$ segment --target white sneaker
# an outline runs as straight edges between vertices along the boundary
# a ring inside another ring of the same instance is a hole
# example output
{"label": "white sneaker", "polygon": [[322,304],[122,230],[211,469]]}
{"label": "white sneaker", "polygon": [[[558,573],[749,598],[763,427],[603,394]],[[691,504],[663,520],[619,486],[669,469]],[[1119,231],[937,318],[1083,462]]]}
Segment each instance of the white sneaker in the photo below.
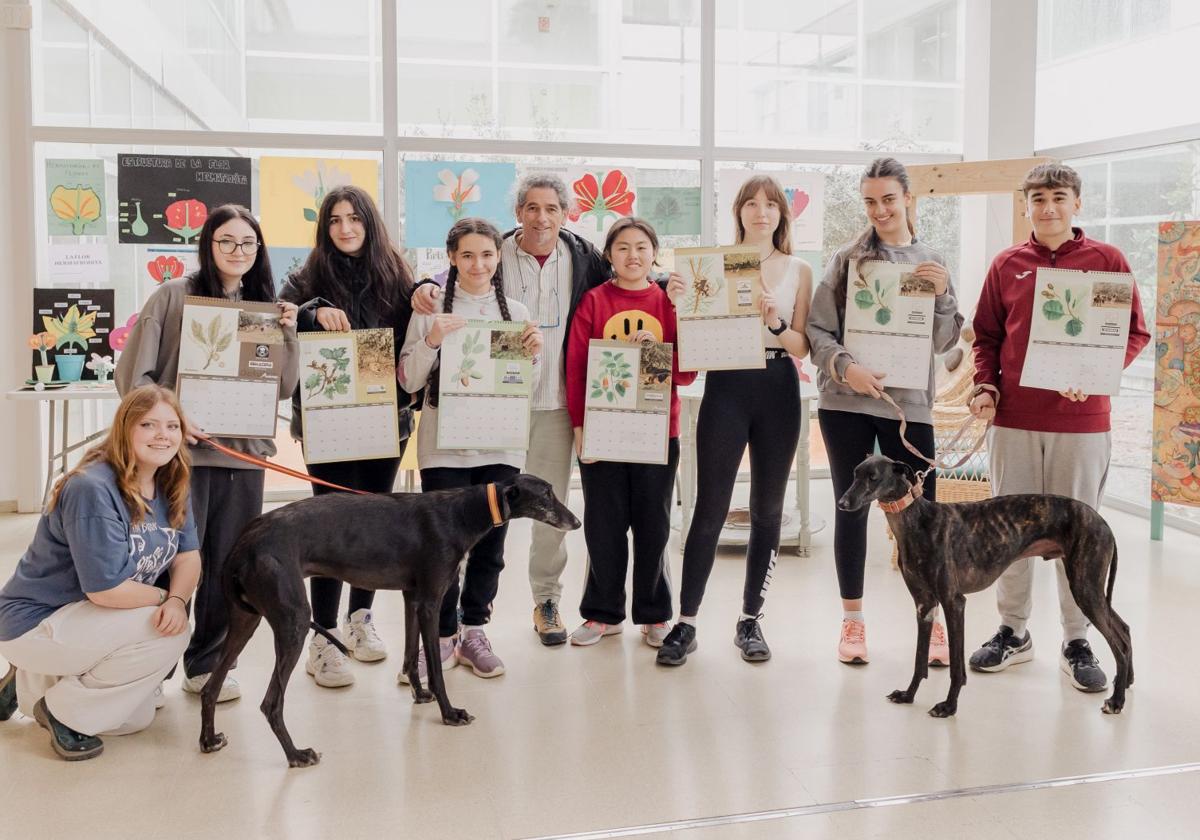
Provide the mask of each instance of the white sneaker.
{"label": "white sneaker", "polygon": [[654,648],[661,648],[672,627],[671,622],[667,621],[648,625],[642,625],[641,631],[643,635],[645,643]]}
{"label": "white sneaker", "polygon": [[[349,668],[347,657],[334,645],[318,633],[310,643],[305,669],[307,673],[313,677],[319,686],[333,688],[351,686],[355,681],[355,677]],[[336,631],[330,631],[340,639],[340,635]]]}
{"label": "white sneaker", "polygon": [[368,609],[359,609],[343,623],[342,636],[348,649],[355,659],[366,662],[371,662],[385,659],[387,655],[387,648],[377,634],[372,619],[372,612]]}
{"label": "white sneaker", "polygon": [[166,700],[163,688],[163,684],[160,682],[156,687],[154,693],[154,705],[156,710],[163,708],[166,704]]}
{"label": "white sneaker", "polygon": [[569,638],[572,645],[577,646],[591,646],[600,641],[603,637],[623,633],[623,624],[612,625],[590,620],[585,622],[572,632]]}
{"label": "white sneaker", "polygon": [[[217,702],[221,703],[240,698],[241,694],[240,685],[233,676],[227,675],[218,694]],[[182,687],[185,692],[199,695],[208,682],[211,674],[203,674],[193,677],[185,677],[182,682]]]}

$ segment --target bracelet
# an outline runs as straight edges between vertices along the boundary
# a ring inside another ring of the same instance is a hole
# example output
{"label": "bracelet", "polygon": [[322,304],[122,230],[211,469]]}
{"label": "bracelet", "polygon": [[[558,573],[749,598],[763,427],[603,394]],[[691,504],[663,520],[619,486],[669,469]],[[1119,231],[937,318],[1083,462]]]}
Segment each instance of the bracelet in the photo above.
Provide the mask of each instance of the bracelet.
{"label": "bracelet", "polygon": [[156,586],[156,590],[158,594],[158,606],[162,606],[168,598],[167,590]]}
{"label": "bracelet", "polygon": [[768,331],[774,335],[778,336],[783,334],[788,328],[787,323],[781,316],[777,327],[768,327]]}
{"label": "bracelet", "polygon": [[187,601],[180,596],[175,594],[171,594],[165,599],[163,603],[167,600],[174,598],[180,600],[186,611],[187,605]]}

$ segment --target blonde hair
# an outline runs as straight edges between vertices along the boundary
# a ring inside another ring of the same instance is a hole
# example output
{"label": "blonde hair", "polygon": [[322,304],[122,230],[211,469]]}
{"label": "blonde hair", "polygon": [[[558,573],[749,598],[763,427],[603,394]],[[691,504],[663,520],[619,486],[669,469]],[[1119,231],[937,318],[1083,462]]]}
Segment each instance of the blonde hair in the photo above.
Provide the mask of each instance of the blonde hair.
{"label": "blonde hair", "polygon": [[773,245],[780,252],[788,256],[792,253],[790,240],[791,224],[791,210],[785,191],[776,179],[768,175],[755,175],[743,183],[733,203],[732,210],[734,218],[737,245],[745,241],[746,232],[740,217],[741,208],[757,194],[760,189],[764,191],[767,200],[776,203],[780,212],[779,223],[772,236]]}

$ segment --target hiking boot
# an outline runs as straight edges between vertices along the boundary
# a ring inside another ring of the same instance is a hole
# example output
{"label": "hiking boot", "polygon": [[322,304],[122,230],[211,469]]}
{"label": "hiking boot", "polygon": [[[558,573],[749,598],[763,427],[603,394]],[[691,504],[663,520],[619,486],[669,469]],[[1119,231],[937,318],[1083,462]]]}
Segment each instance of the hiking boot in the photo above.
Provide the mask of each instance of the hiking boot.
{"label": "hiking boot", "polygon": [[1011,628],[1002,624],[998,632],[970,656],[969,664],[972,670],[986,672],[999,672],[1012,665],[1030,661],[1033,657],[1032,640],[1028,630],[1021,639],[1015,636]]}
{"label": "hiking boot", "polygon": [[838,658],[842,663],[859,665],[867,664],[869,660],[865,637],[865,622],[855,619],[843,619],[838,647]]}
{"label": "hiking boot", "polygon": [[770,650],[762,634],[760,623],[761,615],[754,618],[744,618],[737,621],[735,636],[735,645],[740,649],[743,660],[750,662],[758,662],[770,660],[771,654]]}
{"label": "hiking boot", "polygon": [[[241,697],[240,685],[234,677],[227,675],[218,694],[217,703],[227,702]],[[188,693],[199,695],[207,684],[211,674],[203,674],[193,677],[185,677],[182,682],[182,689]]]}
{"label": "hiking boot", "polygon": [[656,658],[657,665],[679,666],[685,663],[688,655],[696,650],[698,646],[696,639],[696,629],[693,625],[679,622],[668,633],[657,653]]}
{"label": "hiking boot", "polygon": [[380,661],[387,657],[387,649],[375,630],[372,612],[368,609],[360,609],[351,614],[343,624],[342,636],[349,651],[356,660],[366,662]]}
{"label": "hiking boot", "polygon": [[1107,679],[1086,639],[1075,639],[1064,644],[1060,661],[1060,669],[1069,676],[1072,684],[1078,690],[1091,693],[1104,691],[1107,686]]}
{"label": "hiking boot", "polygon": [[[307,673],[313,677],[318,686],[329,688],[338,688],[352,685],[355,681],[355,677],[348,666],[348,658],[326,638],[318,634],[310,642],[305,669]],[[336,636],[338,631],[329,631]]]}
{"label": "hiking boot", "polygon": [[649,646],[656,648],[661,648],[672,627],[671,623],[668,621],[646,625],[642,625],[641,630],[644,642]]}
{"label": "hiking boot", "polygon": [[38,700],[33,710],[35,719],[40,726],[50,732],[52,748],[59,756],[68,761],[79,761],[94,758],[103,751],[103,742],[98,737],[77,732],[59,721],[48,711],[44,698]]}
{"label": "hiking boot", "polygon": [[950,663],[950,653],[944,625],[940,621],[935,621],[932,626],[928,652],[928,665],[935,667],[948,667]]}
{"label": "hiking boot", "polygon": [[456,655],[459,662],[470,667],[475,674],[483,678],[490,678],[502,675],[505,670],[503,663],[493,651],[490,642],[482,629],[472,629],[465,632],[457,647]]}
{"label": "hiking boot", "polygon": [[15,680],[17,671],[16,667],[10,664],[8,672],[0,680],[0,721],[6,721],[11,718],[17,708],[17,700]]}
{"label": "hiking boot", "polygon": [[555,646],[563,644],[568,640],[567,632],[558,610],[557,604],[551,598],[536,605],[533,612],[533,624],[542,644],[546,646]]}
{"label": "hiking boot", "polygon": [[[457,636],[439,637],[439,650],[443,673],[448,670],[454,668],[458,663],[456,655]],[[420,645],[418,652],[417,664],[419,677],[423,686],[428,686],[428,668],[423,645]],[[397,674],[397,683],[404,685],[410,684],[410,678],[403,669]]]}
{"label": "hiking boot", "polygon": [[590,646],[596,644],[603,637],[623,633],[623,624],[611,625],[594,621],[586,621],[571,634],[570,639],[571,644],[577,646]]}

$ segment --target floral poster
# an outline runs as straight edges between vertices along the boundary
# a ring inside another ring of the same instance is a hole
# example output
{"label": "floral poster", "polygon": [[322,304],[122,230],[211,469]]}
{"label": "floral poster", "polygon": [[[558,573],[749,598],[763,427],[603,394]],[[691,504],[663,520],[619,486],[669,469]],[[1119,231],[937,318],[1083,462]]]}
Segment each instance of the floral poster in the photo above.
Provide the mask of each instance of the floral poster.
{"label": "floral poster", "polygon": [[701,192],[699,187],[643,187],[638,194],[638,214],[649,222],[655,229],[658,236],[699,236],[702,231]]}
{"label": "floral poster", "polygon": [[259,162],[259,186],[261,221],[264,239],[270,247],[311,248],[315,243],[315,224],[320,206],[327,192],[337,187],[351,185],[361,187],[378,202],[380,177],[378,160],[357,158],[329,159],[263,156]]}
{"label": "floral poster", "polygon": [[464,217],[482,217],[493,223],[503,232],[515,227],[513,186],[516,178],[516,164],[454,161],[426,161],[410,160],[405,162],[405,248],[445,248],[447,231],[457,220]]}
{"label": "floral poster", "polygon": [[635,208],[640,208],[634,181],[635,172],[631,169],[592,167],[571,167],[568,171],[566,180],[573,206],[568,209],[567,228],[589,240],[598,248],[602,248],[609,228],[620,218],[635,215]]}
{"label": "floral poster", "polygon": [[1153,500],[1179,504],[1200,505],[1200,221],[1161,223],[1159,227],[1158,280],[1155,356],[1155,384],[1151,495]]}
{"label": "floral poster", "polygon": [[823,247],[824,177],[820,173],[791,171],[766,171],[742,169],[729,169],[719,172],[718,219],[718,242],[733,243],[735,236],[734,221],[731,209],[738,192],[744,182],[754,175],[768,175],[774,177],[783,187],[792,219],[791,247],[793,251],[822,251]]}
{"label": "floral poster", "polygon": [[43,364],[56,365],[55,380],[72,378],[68,371],[73,370],[75,379],[96,380],[96,370],[84,368],[84,363],[94,354],[111,355],[110,336],[114,326],[114,289],[53,288],[49,289],[34,289],[33,333],[29,343],[32,350],[32,376],[36,375],[36,367]]}
{"label": "floral poster", "polygon": [[56,236],[104,235],[106,231],[105,208],[105,181],[104,162],[99,159],[47,159],[45,163],[48,222],[48,235]]}
{"label": "floral poster", "polygon": [[251,202],[250,158],[131,154],[118,154],[118,239],[119,243],[182,245],[195,245],[210,209],[228,203],[249,207]]}

